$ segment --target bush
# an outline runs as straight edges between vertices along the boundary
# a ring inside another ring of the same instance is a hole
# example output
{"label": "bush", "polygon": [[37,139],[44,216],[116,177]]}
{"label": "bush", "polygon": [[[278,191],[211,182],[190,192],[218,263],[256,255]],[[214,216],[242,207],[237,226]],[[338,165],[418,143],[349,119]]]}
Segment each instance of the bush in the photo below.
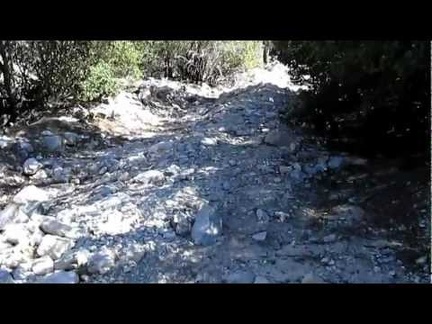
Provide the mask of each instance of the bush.
{"label": "bush", "polygon": [[153,41],[143,43],[143,57],[145,74],[151,76],[163,77],[196,82],[207,82],[214,84],[222,77],[236,70],[251,68],[259,65],[261,61],[261,43],[248,41]]}
{"label": "bush", "polygon": [[102,61],[91,68],[88,76],[82,84],[82,92],[80,98],[85,101],[91,101],[95,100],[100,99],[104,96],[108,96],[113,95],[118,91],[118,83],[115,77],[114,72],[111,67],[108,63]]}
{"label": "bush", "polygon": [[112,42],[107,42],[103,48],[103,51],[100,55],[100,59],[109,65],[116,78],[129,77],[138,78],[142,76],[142,65],[143,53],[142,42],[134,41],[114,41]]}
{"label": "bush", "polygon": [[293,79],[298,83],[310,85],[310,90],[302,95],[303,102],[290,111],[289,116],[292,120],[310,123],[316,130],[325,134],[333,141],[343,139],[357,145],[350,147],[373,153],[396,155],[412,152],[423,152],[429,145],[428,137],[429,131],[429,70],[430,60],[429,46],[428,42],[412,41],[389,41],[385,42],[369,41],[362,42],[356,41],[292,41],[288,42],[274,42],[274,47],[280,60],[289,65]]}

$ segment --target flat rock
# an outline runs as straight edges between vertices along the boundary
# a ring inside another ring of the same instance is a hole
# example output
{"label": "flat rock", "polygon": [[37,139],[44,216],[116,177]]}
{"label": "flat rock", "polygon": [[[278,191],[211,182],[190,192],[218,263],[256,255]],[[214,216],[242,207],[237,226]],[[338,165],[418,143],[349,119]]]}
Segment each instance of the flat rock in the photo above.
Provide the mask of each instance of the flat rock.
{"label": "flat rock", "polygon": [[60,270],[41,278],[37,281],[38,283],[51,284],[75,284],[79,283],[79,278],[77,274],[73,271],[66,271]]}
{"label": "flat rock", "polygon": [[310,284],[317,284],[324,283],[326,282],[319,277],[311,273],[307,273],[302,279],[301,283]]}
{"label": "flat rock", "polygon": [[25,187],[21,190],[14,196],[12,201],[17,204],[24,204],[30,201],[32,201],[43,202],[49,200],[49,196],[47,192],[33,185],[30,185]]}
{"label": "flat rock", "polygon": [[257,233],[253,235],[252,234],[252,238],[256,241],[260,241],[260,242],[265,240],[267,236],[267,232],[265,231]]}
{"label": "flat rock", "polygon": [[55,219],[46,219],[41,223],[40,228],[44,233],[58,236],[62,237],[75,238],[76,236],[74,229],[70,226]]}
{"label": "flat rock", "polygon": [[254,281],[255,284],[267,284],[271,282],[266,278],[261,276],[257,276]]}
{"label": "flat rock", "polygon": [[254,283],[255,277],[255,275],[250,271],[237,271],[235,272],[230,274],[225,278],[225,282],[228,283],[236,283],[243,284]]}

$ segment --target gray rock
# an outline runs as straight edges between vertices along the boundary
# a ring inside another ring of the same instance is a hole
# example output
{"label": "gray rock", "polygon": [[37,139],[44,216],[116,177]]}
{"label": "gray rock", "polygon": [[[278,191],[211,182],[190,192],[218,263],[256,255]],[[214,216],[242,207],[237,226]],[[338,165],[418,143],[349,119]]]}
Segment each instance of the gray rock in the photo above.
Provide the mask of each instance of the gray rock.
{"label": "gray rock", "polygon": [[268,214],[263,210],[262,209],[258,209],[256,211],[256,215],[259,223],[265,223],[269,222],[270,218]]}
{"label": "gray rock", "polygon": [[267,236],[267,232],[265,231],[257,233],[253,235],[252,234],[252,238],[256,241],[263,241],[265,240]]}
{"label": "gray rock", "polygon": [[341,167],[344,161],[344,158],[340,156],[333,156],[328,160],[327,164],[330,169],[337,169]]}
{"label": "gray rock", "polygon": [[270,283],[270,281],[264,277],[260,276],[257,276],[254,281],[255,284],[266,284]]}
{"label": "gray rock", "polygon": [[29,176],[34,175],[40,170],[43,166],[39,161],[34,158],[29,158],[24,162],[23,169],[24,174]]}
{"label": "gray rock", "polygon": [[87,264],[90,257],[90,252],[85,249],[81,249],[77,251],[71,251],[64,254],[59,260],[55,261],[54,265],[54,269],[57,270],[72,270],[76,269],[81,266],[83,266]]}
{"label": "gray rock", "polygon": [[306,177],[305,173],[297,169],[290,172],[290,176],[292,179],[300,182],[304,180]]}
{"label": "gray rock", "polygon": [[69,249],[74,245],[73,241],[69,239],[56,236],[48,234],[44,236],[37,250],[36,249],[37,255],[42,256],[48,255],[54,260],[58,259]]}
{"label": "gray rock", "polygon": [[79,140],[79,136],[75,133],[71,132],[65,132],[63,135],[63,136],[65,140],[65,144],[68,145],[72,146],[76,145]]}
{"label": "gray rock", "polygon": [[68,183],[70,179],[71,175],[71,170],[69,169],[63,168],[60,166],[55,166],[52,171],[52,176],[53,180],[59,183]]}
{"label": "gray rock", "polygon": [[268,133],[264,138],[264,143],[268,145],[282,147],[288,147],[291,143],[292,138],[288,132],[283,128],[275,130],[273,130]]}
{"label": "gray rock", "polygon": [[30,143],[21,141],[20,141],[13,145],[12,150],[18,157],[20,160],[20,162],[22,162],[30,156],[30,154],[34,152],[34,148],[33,147]]}
{"label": "gray rock", "polygon": [[105,249],[101,251],[94,254],[89,258],[87,266],[87,271],[91,274],[104,274],[108,272],[109,270],[115,266],[115,256],[113,252],[107,249]]}
{"label": "gray rock", "polygon": [[49,256],[45,256],[34,260],[32,267],[32,271],[37,275],[45,275],[54,271],[54,262]]}
{"label": "gray rock", "polygon": [[0,284],[3,284],[14,283],[14,281],[10,273],[7,271],[3,269],[0,269]]}
{"label": "gray rock", "polygon": [[152,184],[159,185],[164,183],[165,177],[163,173],[163,172],[156,170],[149,170],[140,174],[133,178],[134,181],[146,184]]}
{"label": "gray rock", "polygon": [[336,241],[337,239],[337,238],[336,234],[330,234],[328,235],[323,238],[323,242],[326,243],[331,243]]}
{"label": "gray rock", "polygon": [[38,283],[51,284],[75,284],[79,283],[79,278],[77,274],[73,271],[66,271],[60,270],[41,278],[37,281]]}
{"label": "gray rock", "polygon": [[255,277],[255,275],[250,271],[237,271],[235,272],[230,274],[225,278],[225,282],[229,283],[244,284],[250,283],[254,283]]}
{"label": "gray rock", "polygon": [[302,280],[301,283],[308,284],[314,284],[321,283],[325,283],[321,278],[317,276],[312,273],[309,273],[305,275]]}
{"label": "gray rock", "polygon": [[280,174],[285,175],[283,174],[287,174],[293,169],[289,166],[279,166],[279,170]]}
{"label": "gray rock", "polygon": [[55,219],[46,219],[41,223],[40,228],[44,233],[49,234],[56,235],[61,237],[65,237],[74,238],[73,232],[73,228],[70,226],[59,221]]}
{"label": "gray rock", "polygon": [[63,141],[61,136],[55,135],[45,135],[44,133],[42,137],[41,135],[41,142],[42,148],[46,151],[51,153],[58,152],[62,151],[63,147]]}
{"label": "gray rock", "polygon": [[173,143],[171,142],[160,142],[158,143],[153,145],[147,150],[151,153],[161,153],[172,149],[173,147]]}
{"label": "gray rock", "polygon": [[217,238],[222,232],[222,219],[217,213],[215,207],[206,204],[199,210],[196,216],[195,221],[192,227],[191,234],[192,239],[196,245],[211,245],[215,243]]}

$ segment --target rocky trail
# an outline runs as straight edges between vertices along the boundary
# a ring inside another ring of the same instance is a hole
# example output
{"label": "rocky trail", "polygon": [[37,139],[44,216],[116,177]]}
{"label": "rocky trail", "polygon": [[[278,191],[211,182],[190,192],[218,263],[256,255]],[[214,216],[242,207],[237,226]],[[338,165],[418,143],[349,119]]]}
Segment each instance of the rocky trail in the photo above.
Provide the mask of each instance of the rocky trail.
{"label": "rocky trail", "polygon": [[[386,166],[371,172],[371,161],[327,150],[301,130],[283,125],[278,114],[296,94],[283,65],[273,64],[268,67],[237,75],[234,86],[213,88],[152,79],[146,80],[104,103],[89,109],[76,107],[68,112],[68,117],[47,117],[36,123],[15,129],[0,139],[0,283],[375,283],[430,282],[430,247],[430,199],[425,188],[414,185],[414,180],[397,192],[406,196],[405,190],[412,188],[411,196],[415,199],[406,211],[419,210],[420,216],[407,225],[396,224],[388,229],[376,225],[377,211],[373,206],[384,206],[384,193],[394,172]],[[367,204],[379,195],[380,199],[371,207]]]}

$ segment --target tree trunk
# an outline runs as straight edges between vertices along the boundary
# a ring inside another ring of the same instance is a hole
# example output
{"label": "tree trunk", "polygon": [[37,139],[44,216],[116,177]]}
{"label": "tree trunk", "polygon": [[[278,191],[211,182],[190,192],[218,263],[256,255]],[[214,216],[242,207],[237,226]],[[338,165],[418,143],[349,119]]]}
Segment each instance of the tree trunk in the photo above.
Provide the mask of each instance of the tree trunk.
{"label": "tree trunk", "polygon": [[10,59],[8,55],[8,47],[10,43],[9,41],[0,41],[0,56],[2,59],[3,63],[0,63],[0,69],[3,74],[4,87],[6,92],[7,97],[7,101],[6,114],[9,114],[10,116],[8,123],[14,122],[17,117],[16,105],[17,101],[14,94],[13,90],[11,70],[11,64]]}
{"label": "tree trunk", "polygon": [[264,41],[263,44],[264,45],[263,52],[263,60],[264,64],[267,64],[268,63],[269,51],[269,43],[268,41]]}

